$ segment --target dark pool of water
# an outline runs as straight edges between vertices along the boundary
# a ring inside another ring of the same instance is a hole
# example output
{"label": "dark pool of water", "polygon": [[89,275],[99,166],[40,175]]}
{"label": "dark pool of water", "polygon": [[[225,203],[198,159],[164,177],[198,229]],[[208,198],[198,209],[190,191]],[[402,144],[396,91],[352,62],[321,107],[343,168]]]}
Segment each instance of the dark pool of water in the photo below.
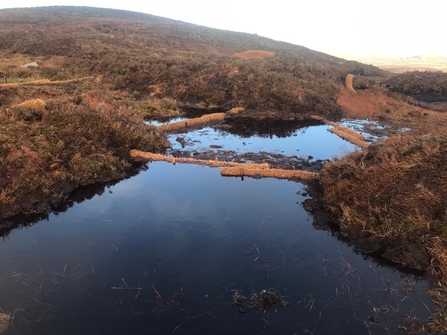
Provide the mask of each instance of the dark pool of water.
{"label": "dark pool of water", "polygon": [[[398,325],[408,316],[427,317],[432,304],[422,292],[428,287],[425,281],[390,268],[379,266],[374,261],[356,253],[329,233],[312,228],[312,219],[302,206],[304,186],[298,183],[272,179],[241,179],[221,177],[218,169],[191,165],[174,165],[166,163],[151,163],[148,170],[115,185],[102,194],[27,228],[13,230],[0,243],[0,310],[15,316],[7,334],[369,334],[399,334]],[[241,313],[231,300],[235,291],[247,297],[252,293],[276,288],[291,306]]]}

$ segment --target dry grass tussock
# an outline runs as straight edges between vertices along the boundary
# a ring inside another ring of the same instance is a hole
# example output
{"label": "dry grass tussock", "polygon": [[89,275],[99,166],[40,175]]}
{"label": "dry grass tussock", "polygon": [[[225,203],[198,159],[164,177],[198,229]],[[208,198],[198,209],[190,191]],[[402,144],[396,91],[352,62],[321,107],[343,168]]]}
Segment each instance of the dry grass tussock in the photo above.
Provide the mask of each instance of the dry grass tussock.
{"label": "dry grass tussock", "polygon": [[11,318],[9,314],[4,313],[0,313],[0,334],[4,333],[8,328],[9,326],[10,320]]}
{"label": "dry grass tussock", "polygon": [[44,101],[41,99],[31,99],[33,100],[28,100],[16,105],[12,106],[12,108],[23,108],[40,109],[44,108],[46,105],[45,101]]}
{"label": "dry grass tussock", "polygon": [[234,56],[239,58],[254,59],[262,59],[275,57],[275,53],[270,51],[258,50],[249,50],[239,53],[235,53]]}
{"label": "dry grass tussock", "polygon": [[[418,323],[421,329],[416,331],[443,334],[447,333],[447,164],[447,135],[420,136],[409,134],[403,136],[389,138],[380,144],[373,145],[361,152],[356,152],[326,164],[319,176],[324,189],[326,206],[337,216],[341,230],[347,232],[358,231],[382,238],[381,241],[388,241],[405,254],[406,243],[417,243],[420,252],[428,254],[430,261],[420,268],[427,271],[436,287],[426,292],[435,302],[435,308],[427,322]],[[414,249],[403,257],[418,259]]]}
{"label": "dry grass tussock", "polygon": [[326,164],[319,176],[324,189],[326,206],[337,216],[342,231],[348,232],[359,231],[381,238],[381,242],[388,241],[399,252],[407,253],[404,257],[417,259],[416,251],[406,251],[406,243],[417,243],[419,252],[429,255],[429,262],[420,268],[427,271],[435,287],[427,292],[435,304],[435,308],[427,322],[419,324],[425,331],[442,334],[447,333],[447,167],[447,135],[420,136],[409,134],[403,136],[389,138],[380,144],[373,145],[361,152],[354,153]]}
{"label": "dry grass tussock", "polygon": [[[438,287],[444,289],[444,301],[446,304],[445,308],[446,312],[445,315],[447,316],[447,239],[443,236],[435,236],[431,237],[427,244],[427,248],[429,253],[431,257],[431,264],[429,270],[430,274],[438,281],[436,283]],[[445,324],[447,330],[447,319],[446,317]]]}
{"label": "dry grass tussock", "polygon": [[432,314],[426,324],[426,328],[430,333],[439,334],[447,334],[447,289],[445,286],[446,285],[433,288],[427,291],[426,294],[431,297],[431,298],[435,304],[435,308]]}
{"label": "dry grass tussock", "polygon": [[186,121],[182,121],[164,125],[160,126],[157,127],[158,130],[166,132],[174,131],[182,129],[189,127],[205,124],[216,121],[221,121],[225,119],[225,113],[215,113],[211,114],[204,115],[202,116],[203,117],[190,119]]}
{"label": "dry grass tussock", "polygon": [[426,233],[446,237],[447,206],[447,136],[418,137],[409,134],[405,136],[388,138],[383,143],[371,146],[362,152],[356,152],[326,164],[321,174],[321,181],[325,190],[325,198],[327,205],[339,217],[342,228],[356,227],[370,232],[378,236],[393,236],[410,237],[414,234]]}
{"label": "dry grass tussock", "polygon": [[154,128],[145,125],[141,116],[134,111],[123,108],[117,110],[110,108],[105,104],[97,104],[94,109],[87,103],[75,104],[69,100],[47,101],[44,109],[35,110],[23,107],[12,108],[7,114],[0,112],[0,214],[5,215],[12,210],[19,211],[22,204],[28,205],[42,200],[61,197],[68,185],[79,186],[108,181],[121,178],[125,170],[130,168],[132,163],[129,153],[130,149],[150,150],[154,151],[161,150],[165,137],[157,132]]}

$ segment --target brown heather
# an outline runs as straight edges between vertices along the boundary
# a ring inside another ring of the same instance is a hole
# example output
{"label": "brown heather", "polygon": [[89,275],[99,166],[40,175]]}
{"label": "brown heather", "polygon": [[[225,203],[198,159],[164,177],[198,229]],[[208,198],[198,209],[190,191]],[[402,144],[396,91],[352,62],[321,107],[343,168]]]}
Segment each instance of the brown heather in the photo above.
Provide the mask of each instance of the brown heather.
{"label": "brown heather", "polygon": [[432,331],[444,333],[447,328],[447,168],[447,135],[418,136],[407,134],[400,137],[391,137],[380,144],[372,145],[360,152],[356,152],[326,164],[319,176],[325,191],[324,197],[326,205],[336,216],[342,231],[350,232],[355,231],[395,243],[406,243],[410,241],[419,245],[422,253],[429,254],[430,264],[424,268],[437,288],[428,291],[437,306],[426,327]]}
{"label": "brown heather", "polygon": [[[416,241],[429,254],[431,262],[427,270],[438,287],[428,292],[437,306],[426,327],[430,332],[447,333],[447,164],[447,115],[436,111],[445,111],[445,106],[422,108],[413,98],[401,95],[446,97],[446,75],[437,73],[415,73],[387,78],[391,75],[372,66],[340,59],[302,47],[251,35],[221,31],[137,13],[81,7],[48,7],[44,8],[0,10],[0,78],[8,82],[0,85],[0,217],[32,209],[22,206],[63,196],[65,191],[80,186],[120,178],[136,159],[173,160],[132,150],[160,152],[166,137],[156,129],[145,125],[142,120],[157,115],[177,115],[179,106],[218,106],[220,110],[245,109],[243,116],[256,117],[263,113],[288,120],[309,118],[313,113],[325,120],[343,117],[375,119],[390,126],[389,132],[397,135],[400,128],[412,128],[412,134],[389,138],[383,143],[367,147],[363,138],[334,124],[334,132],[360,144],[364,149],[326,164],[320,176],[327,206],[337,216],[342,230],[352,229],[368,233],[383,240],[398,238]],[[280,178],[303,171],[270,170],[267,166],[236,166],[217,161],[204,161],[206,165],[222,166],[222,175],[267,175]],[[356,95],[343,85],[348,73],[355,74],[352,82]],[[40,63],[36,69],[20,67],[31,60]],[[19,106],[22,102],[39,99],[45,103]],[[185,157],[178,162],[196,163]],[[317,177],[307,174],[297,178]],[[0,314],[8,322],[9,317]]]}
{"label": "brown heather", "polygon": [[[240,105],[251,111],[268,110],[292,113],[299,115],[316,111],[326,116],[340,116],[342,112],[335,102],[338,94],[337,84],[344,80],[346,74],[361,70],[365,75],[386,76],[386,72],[369,65],[344,60],[302,47],[257,36],[216,30],[143,14],[112,10],[82,7],[61,7],[0,10],[0,76],[8,74],[8,85],[40,78],[43,84],[46,80],[63,81],[87,77],[95,78],[93,85],[126,92],[143,101],[149,97],[174,99],[181,104],[193,106],[200,104],[220,106],[224,111]],[[40,67],[24,69],[20,66],[34,60]],[[31,21],[34,29],[28,29]]]}
{"label": "brown heather", "polygon": [[447,137],[443,135],[435,136],[417,137],[409,134],[401,137],[393,137],[386,140],[382,144],[373,145],[361,152],[356,152],[326,164],[321,174],[321,181],[325,189],[325,198],[327,205],[340,218],[340,223],[343,228],[355,226],[379,236],[399,236],[403,237],[422,233],[433,234],[443,236],[447,233],[447,218],[446,214],[447,202]]}
{"label": "brown heather", "polygon": [[275,57],[275,53],[270,51],[258,50],[248,50],[240,53],[236,53],[233,55],[240,58],[255,59],[261,59]]}
{"label": "brown heather", "polygon": [[21,204],[35,203],[44,199],[60,197],[67,187],[75,187],[118,179],[132,166],[132,160],[129,153],[129,149],[160,150],[164,137],[158,134],[154,128],[145,125],[140,115],[124,108],[112,109],[101,103],[94,107],[84,103],[77,105],[69,101],[54,100],[47,103],[46,109],[34,109],[27,107],[16,107],[0,113],[0,212],[4,215],[19,211]]}
{"label": "brown heather", "polygon": [[11,320],[11,318],[9,314],[3,313],[0,312],[0,334],[4,333],[8,328]]}

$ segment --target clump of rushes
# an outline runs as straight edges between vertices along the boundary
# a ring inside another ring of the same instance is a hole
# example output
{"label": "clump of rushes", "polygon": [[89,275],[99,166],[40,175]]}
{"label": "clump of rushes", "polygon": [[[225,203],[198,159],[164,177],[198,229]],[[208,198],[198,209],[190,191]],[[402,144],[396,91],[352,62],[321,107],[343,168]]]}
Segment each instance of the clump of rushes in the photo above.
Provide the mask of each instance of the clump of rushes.
{"label": "clump of rushes", "polygon": [[131,167],[133,161],[129,153],[131,149],[160,152],[166,140],[165,136],[159,133],[152,127],[145,125],[141,116],[137,113],[124,108],[113,109],[105,103],[99,103],[94,106],[82,103],[77,105],[68,101],[48,101],[45,108],[38,110],[16,107],[0,113],[0,213],[20,212],[20,207],[46,199],[59,198],[65,189],[118,179]]}

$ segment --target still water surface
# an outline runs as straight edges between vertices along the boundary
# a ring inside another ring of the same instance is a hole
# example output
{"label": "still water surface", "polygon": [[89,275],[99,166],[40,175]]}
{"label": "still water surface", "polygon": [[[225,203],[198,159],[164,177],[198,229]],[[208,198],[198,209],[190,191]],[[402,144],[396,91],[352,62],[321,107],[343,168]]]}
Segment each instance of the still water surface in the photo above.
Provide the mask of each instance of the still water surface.
{"label": "still water surface", "polygon": [[[158,162],[149,164],[148,169],[107,189],[104,193],[29,227],[12,231],[0,241],[0,310],[15,316],[7,334],[316,334],[399,334],[398,326],[408,315],[425,319],[433,305],[423,293],[429,285],[423,280],[382,265],[353,251],[329,233],[314,229],[311,216],[300,205],[306,198],[304,185],[284,180],[222,178],[218,169],[191,165],[175,165]],[[290,305],[261,311],[252,310],[242,314],[232,300],[235,292],[248,297],[253,293],[276,288]],[[292,150],[289,143],[269,150]],[[228,145],[225,139],[219,138],[217,142]],[[255,143],[256,138],[245,139]]]}
{"label": "still water surface", "polygon": [[[288,156],[295,156],[305,158],[311,156],[315,159],[325,160],[333,158],[335,156],[342,156],[354,150],[356,146],[339,138],[337,135],[333,134],[327,130],[332,127],[325,125],[319,125],[317,126],[305,127],[294,131],[288,136],[280,136],[273,134],[270,136],[265,136],[255,135],[248,138],[243,137],[228,130],[206,127],[202,129],[186,132],[182,134],[172,134],[168,138],[172,145],[172,150],[184,150],[204,152],[210,150],[211,146],[216,145],[220,147],[214,151],[233,151],[238,154],[266,152]],[[179,136],[187,142],[183,145],[176,140]]]}

